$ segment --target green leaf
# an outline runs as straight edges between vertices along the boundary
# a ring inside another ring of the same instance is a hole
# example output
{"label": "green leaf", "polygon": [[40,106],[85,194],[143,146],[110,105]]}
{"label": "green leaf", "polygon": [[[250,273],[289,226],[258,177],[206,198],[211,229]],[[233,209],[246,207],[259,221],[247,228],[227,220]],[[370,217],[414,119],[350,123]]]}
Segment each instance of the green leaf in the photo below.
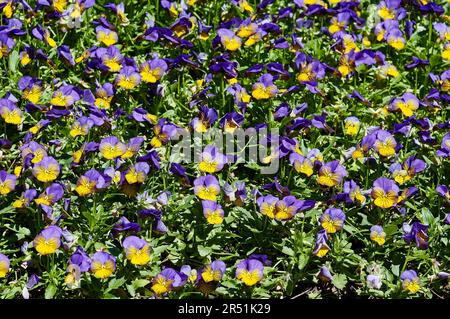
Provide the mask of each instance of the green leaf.
{"label": "green leaf", "polygon": [[396,276],[399,276],[400,270],[400,265],[392,265],[391,268],[392,273]]}
{"label": "green leaf", "polygon": [[112,290],[117,289],[123,285],[126,281],[127,280],[123,277],[118,279],[114,278],[109,282],[107,291],[108,291]]}
{"label": "green leaf", "polygon": [[15,50],[10,53],[9,58],[8,64],[11,75],[12,74],[16,73],[17,66],[19,62],[19,58],[20,58],[18,51]]}
{"label": "green leaf", "polygon": [[146,279],[137,279],[132,282],[132,286],[135,288],[141,288],[145,286],[150,283],[150,281]]}
{"label": "green leaf", "polygon": [[421,210],[422,215],[422,219],[424,224],[429,225],[433,224],[434,222],[434,218],[432,214],[428,208],[422,208],[422,212]]}
{"label": "green leaf", "polygon": [[26,237],[27,235],[28,237],[31,233],[29,229],[24,227],[20,227],[17,234],[16,234],[18,238],[18,240],[20,240]]}
{"label": "green leaf", "polygon": [[127,290],[132,297],[134,297],[136,293],[135,292],[135,287],[134,289],[133,285],[127,285],[126,288],[127,286]]}
{"label": "green leaf", "polygon": [[210,247],[206,247],[202,245],[198,245],[198,247],[197,248],[199,253],[201,257],[204,257],[210,254],[211,254],[212,250]]}
{"label": "green leaf", "polygon": [[57,287],[53,284],[49,284],[51,285],[48,285],[45,291],[45,299],[52,299],[54,296],[57,290]]}
{"label": "green leaf", "polygon": [[294,250],[291,249],[291,248],[284,246],[283,245],[282,252],[283,253],[289,256],[294,256],[295,254]]}
{"label": "green leaf", "polygon": [[302,254],[301,256],[300,254],[298,265],[298,269],[301,270],[307,265],[310,258],[309,255]]}
{"label": "green leaf", "polygon": [[346,286],[347,282],[347,277],[343,274],[337,274],[333,276],[333,278],[332,282],[334,286],[338,289],[342,289]]}

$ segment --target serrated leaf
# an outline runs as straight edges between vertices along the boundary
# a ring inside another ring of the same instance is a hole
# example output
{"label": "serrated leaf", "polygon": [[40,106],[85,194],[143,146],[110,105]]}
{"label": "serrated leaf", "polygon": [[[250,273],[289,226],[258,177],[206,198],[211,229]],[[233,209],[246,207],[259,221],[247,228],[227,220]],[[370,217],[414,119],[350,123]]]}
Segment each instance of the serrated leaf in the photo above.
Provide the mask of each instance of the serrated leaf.
{"label": "serrated leaf", "polygon": [[338,289],[344,289],[347,283],[347,277],[343,274],[337,274],[333,276],[332,282],[334,286]]}

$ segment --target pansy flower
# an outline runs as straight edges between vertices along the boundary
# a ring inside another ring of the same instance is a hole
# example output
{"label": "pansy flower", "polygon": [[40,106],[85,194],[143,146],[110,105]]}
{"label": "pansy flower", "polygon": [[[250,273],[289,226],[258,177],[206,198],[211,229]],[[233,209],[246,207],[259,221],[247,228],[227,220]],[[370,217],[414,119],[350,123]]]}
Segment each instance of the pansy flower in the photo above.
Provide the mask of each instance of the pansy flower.
{"label": "pansy flower", "polygon": [[219,122],[223,130],[227,133],[234,133],[234,131],[242,125],[244,121],[244,117],[242,114],[235,112],[225,114],[221,119],[220,117]]}
{"label": "pansy flower", "polygon": [[314,166],[310,159],[301,155],[297,153],[294,152],[290,154],[289,159],[290,163],[292,164],[294,168],[297,172],[302,173],[309,177],[313,174],[313,168]]}
{"label": "pansy flower", "polygon": [[231,0],[232,3],[239,8],[242,12],[246,12],[253,13],[254,9],[253,8],[249,3],[247,0]]}
{"label": "pansy flower", "polygon": [[207,131],[217,119],[218,115],[217,111],[216,110],[212,108],[208,108],[208,107],[204,105],[200,107],[198,115],[191,122],[191,126],[194,130],[196,132],[202,133],[207,132]]}
{"label": "pansy flower", "polygon": [[126,146],[126,152],[122,155],[121,156],[122,159],[127,159],[132,157],[136,155],[139,151],[140,147],[142,144],[144,140],[144,138],[142,137],[132,137],[129,142]]}
{"label": "pansy flower", "polygon": [[325,229],[322,229],[317,233],[315,245],[314,249],[312,253],[317,256],[320,257],[324,257],[331,249],[328,244],[328,237],[327,233]]}
{"label": "pansy flower", "polygon": [[59,164],[53,157],[49,156],[44,156],[46,157],[43,157],[41,161],[40,161],[34,165],[32,170],[33,176],[35,176],[39,181],[44,182],[50,182],[54,180],[59,176],[60,172],[61,169]]}
{"label": "pansy flower", "polygon": [[32,35],[37,39],[44,42],[50,46],[54,48],[58,46],[57,45],[54,39],[52,38],[50,33],[48,29],[47,28],[43,28],[41,25],[37,25],[37,27],[33,28],[32,31]]}
{"label": "pansy flower", "polygon": [[66,107],[68,107],[72,105],[76,102],[80,100],[80,96],[79,95],[75,89],[75,87],[71,85],[63,85],[53,93],[50,103],[55,106]]}
{"label": "pansy flower", "polygon": [[303,211],[314,207],[315,203],[314,201],[304,201],[296,199],[294,196],[287,196],[282,199],[277,201],[275,205],[274,219],[283,221],[292,219],[298,211]]}
{"label": "pansy flower", "polygon": [[381,276],[377,274],[368,274],[366,278],[366,282],[368,287],[374,289],[380,289],[382,285]]}
{"label": "pansy flower", "polygon": [[403,8],[401,8],[401,0],[384,0],[379,3],[377,7],[378,11],[377,12],[380,17],[384,20],[395,19],[400,20],[405,17],[407,11]]}
{"label": "pansy flower", "polygon": [[[161,0],[161,4],[162,8],[163,8],[169,12],[172,17],[174,17],[178,16],[180,12],[178,11],[177,4],[176,2],[167,0]],[[186,5],[183,1],[181,4],[182,7],[180,11],[187,9]]]}
{"label": "pansy flower", "polygon": [[403,227],[403,229],[404,233],[403,238],[407,243],[412,243],[410,242],[415,241],[416,245],[419,249],[427,249],[429,245],[428,241],[429,237],[427,231],[428,233],[428,225],[421,224],[420,222],[414,222],[411,226],[405,223]]}
{"label": "pansy flower", "polygon": [[384,157],[388,157],[393,155],[396,154],[397,143],[393,135],[388,132],[384,130],[378,130],[375,134],[376,138],[375,143],[374,141],[373,146],[378,153],[382,156]]}
{"label": "pansy flower", "polygon": [[166,144],[177,134],[177,127],[163,118],[159,120],[157,124],[153,127],[153,131],[155,135],[151,140],[150,143],[152,146],[156,148]]}
{"label": "pansy flower", "polygon": [[400,29],[391,29],[386,35],[386,39],[388,44],[396,50],[398,51],[403,50],[406,45],[406,41]]}
{"label": "pansy flower", "polygon": [[141,80],[141,76],[137,70],[134,67],[130,66],[125,66],[120,69],[120,71],[116,77],[116,78],[115,82],[118,87],[128,90],[134,89],[137,85],[138,86]]}
{"label": "pansy flower", "polygon": [[407,199],[418,193],[419,190],[415,187],[414,186],[403,189],[402,191],[399,195],[398,197],[398,201],[397,205],[402,205],[405,201]]}
{"label": "pansy flower", "polygon": [[251,258],[253,259],[246,259],[242,260],[238,263],[236,267],[236,271],[235,275],[238,280],[242,281],[245,285],[249,286],[253,286],[262,280],[264,275],[264,265],[260,260]]}
{"label": "pansy flower", "polygon": [[46,150],[43,146],[38,143],[34,141],[25,144],[20,148],[21,152],[22,159],[25,160],[29,155],[31,158],[31,163],[35,164],[40,162],[42,159],[48,155]]}
{"label": "pansy flower", "polygon": [[367,154],[374,144],[376,140],[376,135],[374,134],[368,134],[362,139],[360,143],[358,143],[356,147],[353,147],[348,150],[347,155],[355,160],[358,159],[364,158],[365,154]]}
{"label": "pansy flower", "polygon": [[71,128],[69,132],[69,133],[72,137],[83,136],[89,135],[88,134],[90,129],[94,125],[94,121],[91,118],[83,116],[79,118],[71,125]]}
{"label": "pansy flower", "polygon": [[98,150],[99,144],[95,142],[90,142],[86,143],[83,143],[79,150],[74,151],[72,156],[73,160],[71,164],[71,166],[77,166],[81,164],[84,159],[85,156],[89,153],[94,152]]}
{"label": "pansy flower", "polygon": [[106,182],[104,178],[101,173],[94,169],[91,169],[81,176],[78,180],[76,184],[75,191],[81,196],[86,196],[95,192],[96,190],[104,188],[106,186]]}
{"label": "pansy flower", "polygon": [[301,83],[309,83],[313,84],[318,79],[322,79],[325,75],[325,68],[322,63],[318,61],[313,59],[309,56],[301,52],[297,52],[295,59],[295,64],[298,69],[297,80]]}
{"label": "pansy flower", "polygon": [[448,92],[450,89],[450,69],[449,69],[445,71],[439,76],[434,74],[435,73],[430,72],[429,75],[430,79],[439,86],[440,90],[444,92]]}
{"label": "pansy flower", "polygon": [[259,207],[261,214],[265,215],[271,218],[274,218],[275,214],[275,206],[278,201],[280,199],[272,195],[268,195],[266,196],[262,196],[258,197],[257,201],[256,201]]}
{"label": "pansy flower", "polygon": [[0,254],[0,278],[4,278],[9,271],[10,266],[10,262],[9,258],[5,255],[1,253]]}
{"label": "pansy flower", "polygon": [[346,11],[342,11],[344,12],[339,12],[336,16],[332,17],[330,21],[330,26],[328,27],[328,31],[332,34],[337,33],[335,32],[343,31],[345,28],[350,22],[350,13]]}
{"label": "pansy flower", "polygon": [[372,188],[371,195],[374,200],[375,205],[381,208],[389,208],[397,204],[398,200],[398,195],[399,189],[393,180],[387,178],[381,177],[374,181],[374,183]]}
{"label": "pansy flower", "polygon": [[242,23],[240,24],[236,34],[240,37],[243,38],[249,37],[250,36],[256,33],[258,29],[258,25],[255,23],[249,18],[247,19],[242,21]]}
{"label": "pansy flower", "polygon": [[220,171],[224,166],[227,162],[227,158],[225,154],[220,153],[218,148],[214,145],[207,145],[203,151],[200,155],[199,170],[206,173],[214,173]]}
{"label": "pansy flower", "polygon": [[443,136],[441,143],[441,149],[439,149],[436,153],[437,156],[442,157],[450,157],[450,132]]}
{"label": "pansy flower", "polygon": [[392,164],[389,169],[395,181],[400,185],[408,181],[414,177],[418,173],[423,171],[426,167],[426,163],[420,159],[416,159],[414,155],[408,158],[403,164],[397,163]]}
{"label": "pansy flower", "polygon": [[327,266],[322,266],[317,276],[320,280],[324,282],[328,282],[333,280],[333,276],[331,275],[330,271]]}
{"label": "pansy flower", "polygon": [[99,150],[103,157],[104,157],[109,160],[114,159],[123,155],[126,151],[126,146],[124,143],[120,142],[118,138],[114,136],[108,136],[110,137],[103,138],[100,143],[99,146]]}
{"label": "pansy flower", "polygon": [[420,289],[421,284],[420,279],[417,274],[414,270],[405,270],[401,275],[402,284],[402,288],[406,291],[410,293],[415,293],[419,291]]}
{"label": "pansy flower", "polygon": [[69,264],[73,264],[78,266],[80,271],[82,272],[86,272],[90,270],[91,263],[91,259],[81,246],[78,246],[76,250],[72,255],[69,260]]}
{"label": "pansy flower", "polygon": [[116,224],[114,224],[113,231],[114,236],[123,231],[136,233],[140,231],[141,227],[139,223],[130,222],[125,216],[122,216]]}
{"label": "pansy flower", "polygon": [[123,25],[124,26],[129,24],[129,20],[126,15],[125,11],[125,7],[124,2],[119,3],[121,4],[109,3],[106,5],[104,6],[110,9],[115,13],[119,20],[122,26]]}
{"label": "pansy flower", "polygon": [[344,177],[348,175],[346,169],[342,166],[338,160],[334,160],[325,164],[320,168],[317,181],[320,185],[328,187],[333,187],[341,183]]}
{"label": "pansy flower", "polygon": [[238,206],[243,206],[244,202],[247,197],[245,182],[239,181],[234,182],[236,183],[231,184],[225,183],[223,188],[225,194],[225,198],[227,202],[231,202]]}
{"label": "pansy flower", "polygon": [[165,268],[153,279],[151,289],[156,295],[161,295],[167,293],[173,289],[182,286],[182,279],[179,273],[175,270],[171,268]]}
{"label": "pansy flower", "polygon": [[379,245],[382,246],[385,242],[386,238],[386,234],[381,226],[377,225],[375,225],[370,228],[370,239],[375,242]]}
{"label": "pansy flower", "polygon": [[4,99],[0,99],[0,115],[6,123],[10,124],[17,125],[21,124],[24,118],[23,119],[23,114],[21,110],[17,107],[15,103],[9,99],[2,98]]}
{"label": "pansy flower", "polygon": [[41,130],[47,127],[52,121],[50,120],[45,119],[38,122],[32,127],[27,131],[31,133],[32,134],[38,134],[40,130]]}
{"label": "pansy flower", "polygon": [[270,74],[266,74],[262,75],[257,83],[253,84],[252,89],[252,95],[255,99],[259,100],[263,100],[271,98],[275,96],[279,91],[277,87],[273,82],[274,77]]}
{"label": "pansy flower", "polygon": [[66,45],[62,45],[57,48],[58,57],[68,66],[74,66],[76,63],[72,54],[70,50],[70,47]]}
{"label": "pansy flower", "polygon": [[75,289],[80,287],[81,277],[81,273],[80,268],[79,266],[75,264],[69,263],[69,264],[66,270],[66,275],[64,278],[64,282],[67,286],[67,287],[71,289]]}
{"label": "pansy flower", "polygon": [[106,69],[110,71],[111,72],[116,72],[120,71],[124,59],[118,48],[113,45],[107,48],[100,48],[95,51],[95,55],[100,59],[102,65],[106,67]]}
{"label": "pansy flower", "polygon": [[321,225],[327,232],[328,233],[334,233],[342,229],[344,224],[345,219],[346,217],[342,210],[337,208],[329,208],[325,210],[325,211],[321,216],[319,220],[321,224]]}
{"label": "pansy flower", "polygon": [[218,35],[222,44],[227,50],[231,51],[235,51],[239,49],[241,47],[242,41],[240,37],[236,36],[234,32],[228,29],[222,28],[217,31]]}
{"label": "pansy flower", "polygon": [[352,180],[348,181],[346,181],[343,186],[343,190],[345,195],[347,195],[349,200],[354,203],[364,204],[366,202],[366,198],[362,191],[361,190],[360,186],[356,184],[357,183]]}
{"label": "pansy flower", "polygon": [[446,61],[449,61],[450,59],[450,43],[448,43],[444,45],[441,53],[441,57]]}
{"label": "pansy flower", "polygon": [[158,121],[158,119],[156,115],[149,113],[144,109],[142,108],[136,108],[134,109],[133,110],[131,116],[135,121],[139,122],[143,122],[145,121],[151,124],[156,124]]}
{"label": "pansy flower", "polygon": [[0,173],[0,195],[6,195],[14,190],[16,186],[17,179],[16,175],[12,174],[8,174],[5,170],[1,170]]}
{"label": "pansy flower", "polygon": [[103,251],[99,251],[94,253],[91,259],[91,265],[90,269],[93,274],[96,278],[104,279],[110,277],[116,269],[116,261],[115,257],[108,253]]}
{"label": "pansy flower", "polygon": [[34,247],[39,254],[43,255],[47,255],[55,253],[58,248],[60,247],[61,243],[62,230],[58,226],[49,226],[40,232],[35,238],[33,242]]}
{"label": "pansy flower", "polygon": [[97,88],[95,92],[95,100],[94,105],[102,109],[109,109],[111,105],[111,102],[114,96],[114,88],[112,84],[110,83],[105,83],[101,86],[97,84]]}
{"label": "pansy flower", "polygon": [[23,98],[34,104],[38,104],[41,98],[43,92],[42,91],[42,83],[40,80],[33,78],[29,76],[23,76],[23,77],[19,79],[18,84],[19,89],[23,92],[22,93]]}
{"label": "pansy flower", "polygon": [[221,205],[217,204],[217,202],[210,200],[203,200],[202,203],[203,210],[203,214],[205,217],[208,223],[214,225],[220,224],[223,222],[224,214],[224,210],[223,210]]}
{"label": "pansy flower", "polygon": [[242,109],[240,110],[244,110],[247,105],[250,101],[251,99],[251,95],[249,95],[246,89],[239,84],[235,82],[232,86],[227,88],[227,91],[231,93],[234,97],[234,102]]}
{"label": "pansy flower", "polygon": [[280,200],[280,199],[276,197],[271,195],[266,196],[260,196],[256,201],[259,207],[261,214],[265,215],[273,219],[283,221],[292,219],[298,211],[304,211],[313,208],[316,202],[309,200],[304,201],[296,199],[294,196],[287,196]]}
{"label": "pansy flower", "polygon": [[205,200],[216,201],[217,197],[220,192],[220,186],[218,182],[217,178],[212,175],[207,175],[205,176],[201,176],[194,180],[194,191],[195,195],[199,197],[200,199]]}
{"label": "pansy flower", "polygon": [[262,40],[267,34],[268,33],[260,28],[258,28],[256,32],[248,37],[248,39],[244,42],[244,46],[249,47]]}
{"label": "pansy flower", "polygon": [[344,124],[345,134],[351,136],[356,136],[359,131],[360,126],[360,122],[358,118],[354,116],[349,116],[351,117],[347,117],[344,121]]}
{"label": "pansy flower", "polygon": [[47,187],[45,191],[45,192],[40,195],[34,200],[38,205],[42,205],[51,206],[54,204],[63,197],[64,193],[64,190],[62,186],[58,183],[54,183]]}
{"label": "pansy flower", "polygon": [[150,83],[155,83],[159,81],[167,70],[169,68],[164,60],[159,58],[155,58],[155,59],[145,62],[139,67],[139,72],[141,76],[143,82]]}
{"label": "pansy flower", "polygon": [[146,177],[150,170],[150,166],[145,162],[139,162],[129,167],[125,174],[125,180],[126,180],[128,184],[142,183],[144,182]]}
{"label": "pansy flower", "polygon": [[395,78],[399,76],[400,76],[400,72],[398,70],[394,65],[387,63],[385,63],[379,67],[379,72],[380,73],[376,74],[382,78],[386,78],[390,76],[391,77]]}
{"label": "pansy flower", "polygon": [[126,257],[132,264],[137,265],[146,265],[150,260],[150,246],[145,240],[135,236],[127,236],[123,241],[122,245],[125,251]]}
{"label": "pansy flower", "polygon": [[445,40],[449,41],[450,39],[450,27],[448,26],[444,23],[439,22],[435,22],[434,24],[433,22],[433,27],[436,32],[438,32],[441,40]]}
{"label": "pansy flower", "polygon": [[[34,189],[29,189],[25,191],[24,191],[18,199],[13,202],[13,207],[16,208],[20,209],[21,208],[28,207],[33,199],[36,197],[37,193],[38,192]],[[1,186],[0,188],[0,194],[1,192]],[[1,176],[1,172],[0,174]]]}
{"label": "pansy flower", "polygon": [[409,117],[413,115],[415,111],[419,108],[419,101],[415,95],[411,93],[405,93],[402,97],[398,98],[395,98],[389,105],[389,110],[393,111],[400,110],[405,116]]}
{"label": "pansy flower", "polygon": [[109,47],[110,46],[116,44],[118,41],[118,34],[114,31],[109,29],[102,26],[97,26],[95,30],[96,32],[96,36],[98,41],[104,44]]}
{"label": "pansy flower", "polygon": [[226,267],[225,263],[223,261],[219,260],[215,260],[210,264],[206,266],[201,270],[200,270],[199,274],[203,281],[207,283],[212,281],[216,281],[217,282],[221,280],[224,273],[225,273]]}

